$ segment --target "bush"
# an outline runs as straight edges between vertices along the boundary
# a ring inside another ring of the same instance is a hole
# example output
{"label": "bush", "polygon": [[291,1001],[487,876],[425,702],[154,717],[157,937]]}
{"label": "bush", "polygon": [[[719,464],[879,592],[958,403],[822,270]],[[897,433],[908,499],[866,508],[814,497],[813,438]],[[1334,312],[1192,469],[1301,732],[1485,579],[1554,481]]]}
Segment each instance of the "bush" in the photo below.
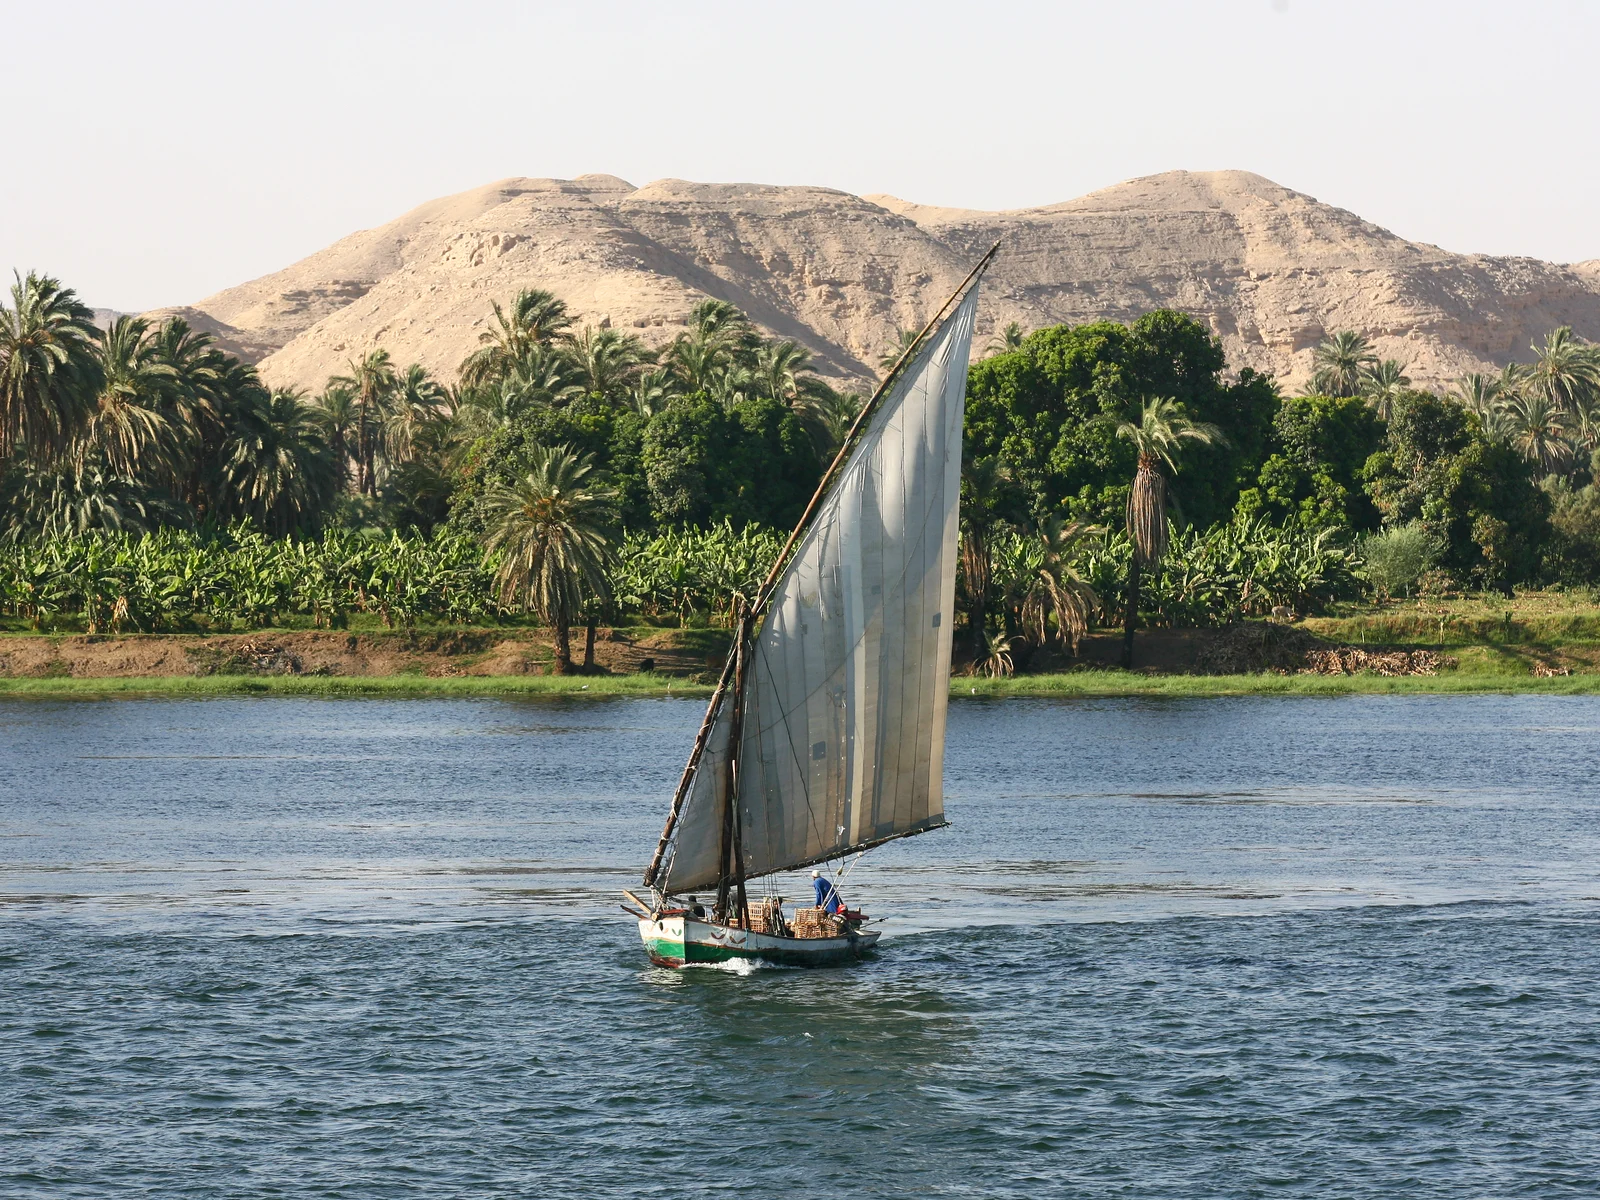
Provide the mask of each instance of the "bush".
{"label": "bush", "polygon": [[[376,614],[386,626],[412,627],[420,620],[466,624],[506,617],[494,596],[494,560],[485,561],[480,541],[442,527],[432,537],[374,536],[335,530],[316,540],[274,539],[242,524],[205,534],[169,530],[148,534],[92,533],[0,545],[0,612],[27,620],[39,628],[55,627],[63,619],[82,623],[90,632],[216,630],[267,628],[287,618],[309,618],[317,627],[345,625],[351,612]],[[726,522],[708,529],[673,530],[656,536],[631,535],[623,542],[611,571],[612,617],[636,614],[730,620],[737,600],[752,598],[782,546],[783,537],[771,530]]]}
{"label": "bush", "polygon": [[1425,393],[1408,392],[1395,402],[1383,449],[1372,455],[1364,469],[1368,493],[1390,527],[1421,521],[1436,538],[1438,563],[1461,579],[1502,588],[1534,578],[1539,568],[1539,552],[1549,536],[1550,500],[1535,482],[1534,467],[1506,442],[1486,438],[1477,420],[1459,404]]}
{"label": "bush", "polygon": [[1360,540],[1359,549],[1365,564],[1365,576],[1382,599],[1402,594],[1408,595],[1421,576],[1438,562],[1441,551],[1440,542],[1417,521],[1366,536]]}
{"label": "bush", "polygon": [[[1142,616],[1149,624],[1173,627],[1219,626],[1244,616],[1269,614],[1279,604],[1306,615],[1326,610],[1334,601],[1359,595],[1358,555],[1331,531],[1309,532],[1297,527],[1278,527],[1261,520],[1234,520],[1205,530],[1187,529],[1173,534],[1167,555],[1155,570],[1145,575],[1141,587]],[[1081,569],[1101,598],[1101,624],[1120,624],[1132,542],[1119,530],[1091,549]]]}

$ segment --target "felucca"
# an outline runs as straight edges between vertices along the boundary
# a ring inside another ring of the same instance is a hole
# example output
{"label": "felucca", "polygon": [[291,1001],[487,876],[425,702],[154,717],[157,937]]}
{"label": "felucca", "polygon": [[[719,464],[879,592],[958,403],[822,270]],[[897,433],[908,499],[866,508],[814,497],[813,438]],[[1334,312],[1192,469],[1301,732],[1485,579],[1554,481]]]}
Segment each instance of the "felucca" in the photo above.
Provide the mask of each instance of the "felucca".
{"label": "felucca", "polygon": [[[854,959],[880,939],[860,911],[799,907],[790,919],[775,894],[751,901],[750,882],[781,872],[841,861],[883,843],[944,826],[942,774],[954,613],[964,401],[978,283],[999,247],[988,252],[914,340],[858,416],[763,585],[738,615],[733,645],[670,807],[666,825],[643,879],[651,899],[624,892],[651,960],[666,967],[752,958],[805,966]],[[709,912],[691,893],[715,895]]]}

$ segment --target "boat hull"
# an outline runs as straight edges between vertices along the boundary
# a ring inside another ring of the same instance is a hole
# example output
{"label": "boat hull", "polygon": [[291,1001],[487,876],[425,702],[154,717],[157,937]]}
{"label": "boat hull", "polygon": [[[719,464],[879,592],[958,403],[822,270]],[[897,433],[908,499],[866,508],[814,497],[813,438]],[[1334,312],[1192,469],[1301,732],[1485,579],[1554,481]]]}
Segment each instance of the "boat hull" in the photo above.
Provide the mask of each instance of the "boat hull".
{"label": "boat hull", "polygon": [[855,960],[873,948],[881,935],[876,931],[855,931],[833,938],[803,938],[781,937],[743,930],[684,916],[664,916],[658,919],[639,919],[639,931],[648,956],[659,966],[675,968],[699,964],[714,964],[743,959],[797,966],[828,965]]}

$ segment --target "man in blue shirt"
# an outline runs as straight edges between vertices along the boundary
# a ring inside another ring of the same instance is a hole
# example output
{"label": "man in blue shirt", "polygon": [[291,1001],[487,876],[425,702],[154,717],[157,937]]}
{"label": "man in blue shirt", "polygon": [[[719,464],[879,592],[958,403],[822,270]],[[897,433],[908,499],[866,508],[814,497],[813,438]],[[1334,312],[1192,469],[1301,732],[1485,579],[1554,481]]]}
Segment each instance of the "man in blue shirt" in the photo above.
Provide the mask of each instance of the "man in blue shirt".
{"label": "man in blue shirt", "polygon": [[836,914],[842,911],[844,907],[842,899],[831,881],[822,877],[819,872],[814,870],[812,876],[816,899],[816,905],[829,914]]}

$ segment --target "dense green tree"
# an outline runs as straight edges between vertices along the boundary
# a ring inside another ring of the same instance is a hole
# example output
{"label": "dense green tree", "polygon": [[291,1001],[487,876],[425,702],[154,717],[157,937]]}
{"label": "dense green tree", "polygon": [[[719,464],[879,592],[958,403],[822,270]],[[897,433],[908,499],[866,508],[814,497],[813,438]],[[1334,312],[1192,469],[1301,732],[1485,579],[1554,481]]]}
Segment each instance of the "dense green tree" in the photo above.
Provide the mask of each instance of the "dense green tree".
{"label": "dense green tree", "polygon": [[972,457],[995,456],[1004,466],[1009,483],[1000,509],[1014,525],[1031,528],[1064,509],[1070,517],[1107,522],[1121,515],[1138,453],[1094,419],[1106,413],[1122,417],[1144,395],[1170,396],[1182,405],[1190,419],[1219,426],[1227,441],[1192,449],[1169,483],[1180,519],[1203,527],[1228,516],[1242,488],[1254,485],[1267,454],[1272,418],[1280,400],[1271,380],[1246,369],[1232,385],[1221,380],[1224,358],[1220,343],[1198,321],[1166,310],[1149,314],[1130,326],[1107,322],[1035,330],[1018,350],[975,362],[970,371],[967,413],[967,453]]}
{"label": "dense green tree", "polygon": [[1552,533],[1545,550],[1544,575],[1549,580],[1563,584],[1592,586],[1600,582],[1600,487],[1591,484],[1575,490],[1563,480],[1550,480],[1544,485],[1554,504],[1554,511],[1551,519]]}
{"label": "dense green tree", "polygon": [[1487,585],[1503,587],[1533,578],[1539,569],[1539,552],[1549,533],[1550,500],[1535,484],[1535,469],[1513,446],[1484,437],[1480,423],[1460,405],[1428,393],[1409,392],[1397,400],[1383,446],[1364,467],[1367,490],[1388,527],[1416,520],[1442,543],[1444,565],[1464,578],[1476,578]]}
{"label": "dense green tree", "polygon": [[1382,444],[1384,427],[1374,410],[1361,399],[1351,397],[1303,396],[1284,399],[1273,418],[1272,451],[1259,473],[1257,486],[1241,494],[1239,507],[1247,516],[1263,513],[1277,523],[1295,522],[1312,531],[1337,525],[1363,531],[1377,526],[1378,514],[1364,490],[1363,467]]}
{"label": "dense green tree", "polygon": [[641,456],[653,522],[663,525],[685,523],[702,525],[728,519],[739,526],[750,521],[781,528],[794,525],[814,489],[822,471],[813,445],[798,417],[784,405],[769,398],[745,399],[727,409],[701,392],[675,401],[644,427]]}

